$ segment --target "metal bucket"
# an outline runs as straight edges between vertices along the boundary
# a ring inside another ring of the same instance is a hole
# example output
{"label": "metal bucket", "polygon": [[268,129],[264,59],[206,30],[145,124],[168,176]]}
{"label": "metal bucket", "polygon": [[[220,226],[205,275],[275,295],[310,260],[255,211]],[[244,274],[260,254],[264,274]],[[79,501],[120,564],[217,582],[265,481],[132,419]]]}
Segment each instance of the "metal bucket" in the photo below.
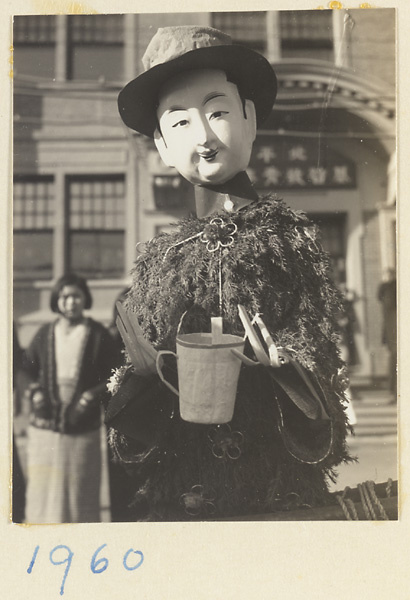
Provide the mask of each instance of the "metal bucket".
{"label": "metal bucket", "polygon": [[[233,416],[238,380],[242,361],[233,353],[234,349],[242,354],[244,347],[244,339],[236,335],[218,333],[217,337],[212,333],[190,333],[177,336],[176,341],[177,352],[163,351],[159,352],[157,358],[157,369],[161,380],[180,398],[180,413],[183,420],[196,423],[220,424],[230,422]],[[164,377],[161,369],[162,363],[162,357],[165,353],[175,355],[177,359],[179,393]]]}

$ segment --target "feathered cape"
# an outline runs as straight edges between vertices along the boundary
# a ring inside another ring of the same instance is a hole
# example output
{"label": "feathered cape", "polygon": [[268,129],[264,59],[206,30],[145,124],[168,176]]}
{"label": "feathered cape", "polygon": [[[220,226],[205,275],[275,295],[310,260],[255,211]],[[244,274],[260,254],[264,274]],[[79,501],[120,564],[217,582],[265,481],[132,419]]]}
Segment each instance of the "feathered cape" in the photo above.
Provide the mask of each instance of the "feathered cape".
{"label": "feathered cape", "polygon": [[[231,215],[224,213],[203,219],[189,218],[181,222],[173,233],[160,235],[148,243],[133,269],[133,283],[126,302],[126,308],[136,316],[146,336],[157,349],[175,350],[176,335],[182,314],[184,331],[210,331],[210,316],[218,316],[221,306],[225,333],[244,334],[236,306],[241,303],[250,315],[260,313],[275,343],[314,375],[326,398],[326,407],[332,425],[331,433],[319,423],[306,418],[276,385],[265,368],[242,367],[233,419],[229,425],[213,426],[186,423],[180,419],[176,399],[153,377],[151,385],[141,390],[144,408],[132,411],[132,400],[126,428],[111,431],[111,441],[124,460],[138,465],[139,496],[147,500],[150,519],[179,520],[194,518],[218,518],[278,510],[297,504],[317,505],[328,502],[326,476],[333,475],[333,467],[348,457],[345,445],[346,421],[343,404],[342,364],[337,347],[335,316],[340,307],[338,292],[329,278],[327,257],[321,249],[316,230],[303,214],[290,210],[276,196],[268,196]],[[121,433],[131,429],[133,439]],[[308,460],[311,452],[320,460]]]}

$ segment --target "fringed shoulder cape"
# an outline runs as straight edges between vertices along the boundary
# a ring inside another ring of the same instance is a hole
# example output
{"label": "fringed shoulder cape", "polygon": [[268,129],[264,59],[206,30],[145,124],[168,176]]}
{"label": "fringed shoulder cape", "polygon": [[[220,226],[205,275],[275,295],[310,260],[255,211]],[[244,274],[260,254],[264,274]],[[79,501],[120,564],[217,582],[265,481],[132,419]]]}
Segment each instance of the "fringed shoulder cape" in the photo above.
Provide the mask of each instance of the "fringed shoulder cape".
{"label": "fringed shoulder cape", "polygon": [[148,520],[220,519],[305,506],[323,505],[329,501],[328,478],[334,477],[334,466],[349,459],[345,444],[347,427],[344,409],[344,388],[343,365],[338,352],[335,316],[340,308],[338,292],[329,277],[327,255],[322,251],[315,228],[303,214],[291,210],[276,196],[267,196],[232,214],[224,212],[201,219],[189,218],[181,222],[172,234],[161,234],[149,242],[134,266],[132,286],[126,301],[126,308],[138,321],[146,337],[156,349],[175,350],[176,333],[183,314],[184,332],[210,331],[210,317],[222,314],[225,333],[244,334],[238,314],[238,304],[243,305],[250,316],[260,313],[275,343],[312,376],[323,400],[327,417],[308,417],[302,401],[292,400],[270,375],[268,368],[242,366],[233,419],[229,424],[219,426],[185,423],[179,416],[177,397],[167,390],[156,375],[146,377],[130,376],[132,368],[124,366],[113,379],[113,397],[107,412],[111,443],[124,463],[135,468],[136,498],[146,502]]}

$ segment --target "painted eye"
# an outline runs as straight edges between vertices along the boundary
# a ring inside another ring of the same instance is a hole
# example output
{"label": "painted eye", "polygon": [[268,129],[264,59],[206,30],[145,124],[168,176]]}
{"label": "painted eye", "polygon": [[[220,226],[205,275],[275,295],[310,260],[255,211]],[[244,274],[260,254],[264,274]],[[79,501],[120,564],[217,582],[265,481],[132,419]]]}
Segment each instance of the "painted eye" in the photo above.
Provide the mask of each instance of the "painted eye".
{"label": "painted eye", "polygon": [[172,125],[173,128],[180,127],[182,127],[188,124],[188,120],[186,119],[181,119]]}
{"label": "painted eye", "polygon": [[227,112],[229,111],[225,111],[219,110],[214,112],[210,115],[210,119],[220,118],[221,117],[229,113]]}

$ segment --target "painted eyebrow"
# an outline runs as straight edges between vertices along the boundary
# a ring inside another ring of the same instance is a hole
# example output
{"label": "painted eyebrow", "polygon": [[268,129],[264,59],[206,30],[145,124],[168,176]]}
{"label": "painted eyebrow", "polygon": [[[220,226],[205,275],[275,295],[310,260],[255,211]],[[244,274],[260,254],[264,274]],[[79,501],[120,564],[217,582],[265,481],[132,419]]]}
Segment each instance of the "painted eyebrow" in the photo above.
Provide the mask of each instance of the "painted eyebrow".
{"label": "painted eyebrow", "polygon": [[[207,103],[215,98],[222,97],[226,97],[226,94],[222,93],[214,92],[212,92],[205,97],[202,103],[204,107]],[[167,114],[170,114],[174,112],[180,111],[184,111],[188,110],[187,107],[183,106],[175,105],[166,110]]]}
{"label": "painted eyebrow", "polygon": [[214,92],[209,94],[205,97],[205,98],[202,104],[204,107],[206,104],[207,103],[215,98],[222,97],[226,97],[226,94],[222,93]]}
{"label": "painted eyebrow", "polygon": [[186,107],[178,106],[173,106],[166,110],[166,113],[170,114],[177,111],[186,111],[187,109]]}

